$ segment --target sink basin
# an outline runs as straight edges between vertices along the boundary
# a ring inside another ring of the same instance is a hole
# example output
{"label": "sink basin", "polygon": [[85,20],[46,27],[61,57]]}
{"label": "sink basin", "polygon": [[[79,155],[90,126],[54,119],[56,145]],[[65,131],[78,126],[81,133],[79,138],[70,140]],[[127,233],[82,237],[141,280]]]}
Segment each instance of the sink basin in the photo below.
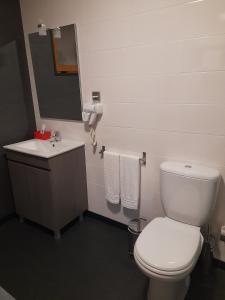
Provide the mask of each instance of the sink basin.
{"label": "sink basin", "polygon": [[63,140],[55,142],[51,142],[48,140],[43,140],[33,139],[29,140],[4,146],[3,148],[9,150],[25,153],[27,154],[45,158],[50,158],[71,150],[78,148],[84,145],[84,143],[82,142],[75,141],[63,139]]}

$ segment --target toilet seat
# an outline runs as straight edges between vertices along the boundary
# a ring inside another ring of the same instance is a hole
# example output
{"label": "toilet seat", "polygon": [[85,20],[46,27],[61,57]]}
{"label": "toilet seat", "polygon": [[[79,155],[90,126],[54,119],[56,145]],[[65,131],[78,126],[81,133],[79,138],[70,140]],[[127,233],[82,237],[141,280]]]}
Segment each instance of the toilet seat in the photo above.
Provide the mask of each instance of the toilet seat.
{"label": "toilet seat", "polygon": [[144,272],[151,276],[162,277],[166,279],[181,278],[190,273],[194,266],[200,254],[203,242],[203,238],[200,232],[200,228],[195,226],[190,225],[175,221],[167,217],[163,218],[157,218],[155,219],[147,225],[140,235],[135,245],[134,254],[136,260],[138,264]]}

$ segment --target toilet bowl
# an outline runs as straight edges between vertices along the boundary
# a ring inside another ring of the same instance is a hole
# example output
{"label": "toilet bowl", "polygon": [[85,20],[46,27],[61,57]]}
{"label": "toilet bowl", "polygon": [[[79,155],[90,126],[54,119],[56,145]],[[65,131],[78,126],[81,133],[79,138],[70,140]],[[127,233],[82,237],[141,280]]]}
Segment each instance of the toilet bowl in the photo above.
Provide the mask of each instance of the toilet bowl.
{"label": "toilet bowl", "polygon": [[[150,282],[148,296],[152,300],[158,299],[163,300],[169,300],[184,299],[189,286],[189,276],[195,265],[201,252],[203,242],[203,238],[198,227],[181,223],[165,217],[166,218],[157,218],[147,225],[144,231],[140,235],[134,247],[134,255],[136,262],[145,275],[150,278]],[[161,294],[159,296],[159,290]]]}
{"label": "toilet bowl", "polygon": [[210,212],[214,206],[216,192],[218,187],[219,177],[219,172],[213,169],[201,166],[174,162],[166,162],[160,165],[161,183],[161,197],[166,217],[160,217],[156,218],[147,225],[139,236],[135,244],[134,251],[134,257],[138,266],[145,275],[150,278],[148,293],[148,300],[184,300],[187,293],[190,281],[190,274],[196,264],[201,252],[203,244],[203,237],[200,232],[200,226],[207,221]]}

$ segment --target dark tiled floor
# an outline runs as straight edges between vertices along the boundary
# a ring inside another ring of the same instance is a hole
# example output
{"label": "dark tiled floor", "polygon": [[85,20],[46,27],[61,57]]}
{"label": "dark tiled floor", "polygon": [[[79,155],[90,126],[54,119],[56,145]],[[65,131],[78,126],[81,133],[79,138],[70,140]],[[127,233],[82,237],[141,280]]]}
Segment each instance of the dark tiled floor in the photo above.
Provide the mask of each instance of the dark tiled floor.
{"label": "dark tiled floor", "polygon": [[147,281],[144,276],[140,273],[135,264],[128,256],[127,251],[127,231],[87,216],[86,216],[83,222],[74,222],[72,226],[65,231],[60,241],[55,241],[52,235],[37,226],[29,223],[19,224],[16,218],[11,220],[0,226],[0,285],[13,296],[18,300],[103,300],[138,300],[145,299],[144,295],[147,285]]}
{"label": "dark tiled floor", "polygon": [[211,266],[211,267],[206,273],[205,270],[204,265],[201,264],[203,263],[198,263],[195,269],[192,274],[191,279],[191,285],[187,296],[185,300],[196,300],[200,299],[209,300],[225,300],[225,270],[216,266],[215,264]]}
{"label": "dark tiled floor", "polygon": [[[134,262],[127,254],[127,231],[91,217],[87,215],[82,223],[74,222],[64,233],[61,241],[55,241],[50,233],[31,223],[19,224],[16,218],[10,220],[0,226],[0,285],[10,293],[18,300],[125,300],[146,300],[147,280],[143,274],[139,271]],[[186,300],[195,300],[199,299],[210,300],[220,300],[225,299],[225,271],[214,267],[208,275],[203,274],[201,264],[194,270],[190,291]]]}

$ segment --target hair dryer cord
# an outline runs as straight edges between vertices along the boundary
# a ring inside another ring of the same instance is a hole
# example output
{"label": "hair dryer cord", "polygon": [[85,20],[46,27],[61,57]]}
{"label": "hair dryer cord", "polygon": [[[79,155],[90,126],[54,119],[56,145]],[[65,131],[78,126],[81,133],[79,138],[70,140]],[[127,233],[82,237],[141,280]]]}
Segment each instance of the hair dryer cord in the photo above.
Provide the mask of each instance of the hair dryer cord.
{"label": "hair dryer cord", "polygon": [[92,146],[96,147],[97,145],[96,135],[95,132],[94,128],[91,127],[90,132],[90,137]]}

